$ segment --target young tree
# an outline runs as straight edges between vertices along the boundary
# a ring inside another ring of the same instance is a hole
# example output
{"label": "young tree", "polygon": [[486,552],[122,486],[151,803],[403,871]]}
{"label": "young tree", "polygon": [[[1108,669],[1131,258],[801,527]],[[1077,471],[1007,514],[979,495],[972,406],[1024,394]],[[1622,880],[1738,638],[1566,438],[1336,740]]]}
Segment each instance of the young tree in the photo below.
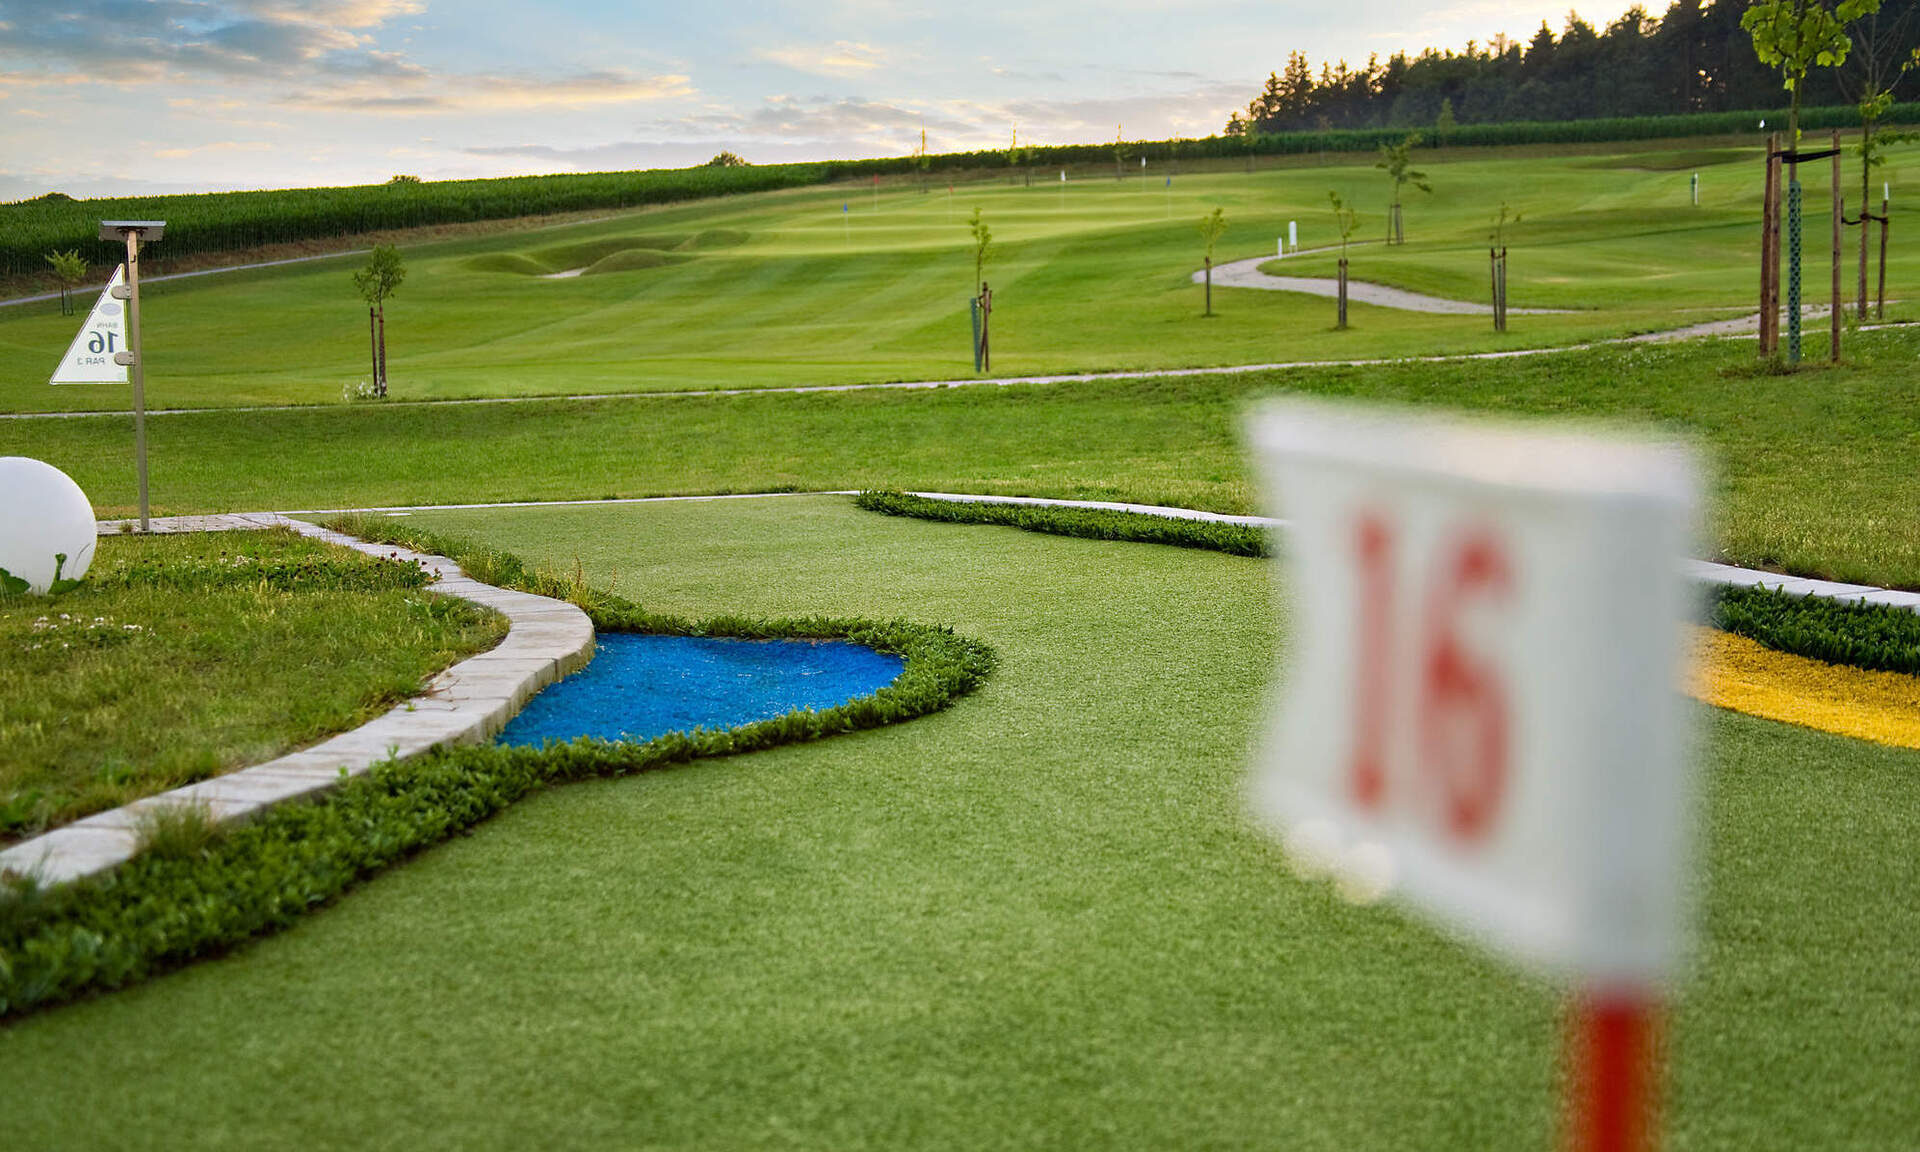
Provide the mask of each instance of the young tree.
{"label": "young tree", "polygon": [[1860,244],[1858,266],[1858,318],[1867,318],[1868,221],[1872,170],[1885,164],[1885,148],[1916,138],[1914,132],[1888,132],[1879,130],[1879,123],[1892,108],[1894,91],[1907,72],[1920,65],[1920,49],[1909,49],[1911,24],[1917,9],[1909,5],[1894,13],[1875,12],[1856,22],[1851,32],[1852,47],[1845,70],[1839,74],[1842,89],[1856,104],[1861,120],[1861,196],[1859,202]]}
{"label": "young tree", "polygon": [[354,285],[369,306],[370,338],[375,397],[384,398],[388,391],[384,329],[384,301],[393,295],[405,277],[405,269],[400,255],[394,245],[380,244],[372,249],[366,266],[353,274]]}
{"label": "young tree", "polygon": [[1401,211],[1402,188],[1410,183],[1421,192],[1432,192],[1425,173],[1411,169],[1411,152],[1421,141],[1420,133],[1411,133],[1397,146],[1380,145],[1380,158],[1374,167],[1386,171],[1392,183],[1392,196],[1387,238],[1388,244],[1405,243]]}
{"label": "young tree", "polygon": [[1124,163],[1131,155],[1131,149],[1124,136],[1124,125],[1117,125],[1116,140],[1113,147],[1113,153],[1116,164],[1116,180],[1122,180],[1124,176]]}
{"label": "young tree", "polygon": [[1443,97],[1435,123],[1436,141],[1440,144],[1444,145],[1446,137],[1456,125],[1456,119],[1452,99]]}
{"label": "young tree", "polygon": [[45,259],[51,265],[53,274],[60,287],[61,308],[63,316],[72,314],[71,291],[79,285],[86,275],[87,263],[76,249],[65,252],[56,251],[46,255]]}
{"label": "young tree", "polygon": [[1227,227],[1223,209],[1216,207],[1209,215],[1202,217],[1199,223],[1199,231],[1204,243],[1205,251],[1205,308],[1204,315],[1211,316],[1211,271],[1214,253],[1217,242]]}
{"label": "young tree", "polygon": [[1337,329],[1345,329],[1347,325],[1348,246],[1359,221],[1358,213],[1347,205],[1337,192],[1329,191],[1329,198],[1336,225],[1341,241],[1341,254],[1338,264]]}
{"label": "young tree", "polygon": [[1878,12],[1882,0],[1842,0],[1831,8],[1819,0],[1765,0],[1751,5],[1741,17],[1741,27],[1749,32],[1757,58],[1764,64],[1776,68],[1790,97],[1788,147],[1796,150],[1799,140],[1799,113],[1805,79],[1811,67],[1835,67],[1845,62],[1852,44],[1846,27],[1860,17]]}
{"label": "young tree", "polygon": [[984,269],[993,254],[993,249],[990,226],[983,220],[981,208],[974,206],[968,224],[973,243],[973,251],[975,264],[974,283],[978,286],[983,286]]}
{"label": "young tree", "polygon": [[969,304],[974,321],[974,354],[976,371],[990,371],[990,334],[989,329],[993,295],[984,279],[984,269],[992,257],[992,242],[990,229],[983,219],[981,209],[976,205],[973,209],[968,224],[972,239],[975,267],[974,282],[977,286],[977,294]]}
{"label": "young tree", "polygon": [[[1814,66],[1831,67],[1844,63],[1852,46],[1846,26],[1859,18],[1878,11],[1882,0],[1840,0],[1832,9],[1820,0],[1766,0],[1752,4],[1741,17],[1741,26],[1749,33],[1757,59],[1777,69],[1790,98],[1787,152],[1798,153],[1800,108],[1806,75]],[[1787,301],[1789,362],[1797,362],[1800,356],[1801,244],[1801,190],[1796,164],[1790,167],[1787,210],[1789,264]]]}

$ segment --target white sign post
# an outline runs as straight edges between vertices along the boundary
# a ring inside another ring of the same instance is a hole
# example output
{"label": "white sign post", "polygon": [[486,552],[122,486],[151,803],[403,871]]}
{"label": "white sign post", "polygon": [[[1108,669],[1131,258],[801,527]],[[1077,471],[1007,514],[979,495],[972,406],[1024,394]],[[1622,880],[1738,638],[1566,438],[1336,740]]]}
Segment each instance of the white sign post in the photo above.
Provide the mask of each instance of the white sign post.
{"label": "white sign post", "polygon": [[1295,626],[1285,704],[1254,776],[1255,807],[1305,868],[1331,871],[1352,891],[1401,893],[1414,909],[1516,961],[1572,979],[1578,990],[1572,1147],[1588,1152],[1644,1149],[1652,1133],[1650,1045],[1662,989],[1675,973],[1684,917],[1682,886],[1691,797],[1678,692],[1680,627],[1687,599],[1679,562],[1688,552],[1697,483],[1691,455],[1671,446],[1489,428],[1425,416],[1281,401],[1258,411],[1250,433],[1273,511],[1286,520]]}

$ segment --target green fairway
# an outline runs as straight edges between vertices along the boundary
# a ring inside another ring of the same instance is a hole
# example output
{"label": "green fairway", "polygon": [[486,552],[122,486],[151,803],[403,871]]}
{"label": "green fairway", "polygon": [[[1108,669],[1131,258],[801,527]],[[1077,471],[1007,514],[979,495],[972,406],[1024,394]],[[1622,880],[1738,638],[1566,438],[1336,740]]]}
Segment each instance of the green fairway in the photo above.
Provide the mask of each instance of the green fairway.
{"label": "green fairway", "polygon": [[[1858,335],[1848,365],[1791,375],[1753,374],[1750,345],[1731,343],[1628,347],[1499,361],[921,391],[194,414],[154,419],[149,426],[155,507],[168,512],[321,508],[801,489],[897,488],[1133,500],[1237,512],[1255,511],[1240,439],[1241,415],[1251,398],[1280,390],[1531,415],[1654,423],[1700,440],[1717,480],[1707,548],[1739,563],[1831,577],[1920,587],[1920,477],[1911,466],[1920,434],[1920,384],[1912,372],[1920,331]],[[70,471],[104,514],[125,514],[134,504],[131,438],[124,417],[0,422],[0,453],[33,455]]]}
{"label": "green fairway", "polygon": [[[980,692],[908,725],[638,778],[552,789],[386,875],[284,934],[125,992],[47,1012],[0,1030],[4,1147],[185,1146],[1119,1147],[1542,1148],[1551,1141],[1558,998],[1389,911],[1344,906],[1324,886],[1296,881],[1243,817],[1242,782],[1278,635],[1265,561],[871,516],[834,497],[759,501],[435,514],[418,518],[586,574],[657,611],[897,615],[952,626],[995,645],[1002,667]],[[1704,940],[1673,1031],[1672,1147],[1897,1147],[1920,1123],[1906,1073],[1920,1058],[1914,981],[1916,756],[1719,714],[1706,723],[1710,841],[1702,883]]]}
{"label": "green fairway", "polygon": [[[968,298],[974,288],[966,216],[977,205],[994,232],[994,371],[1007,374],[1389,356],[1519,348],[1646,331],[1732,315],[1752,306],[1759,189],[1757,148],[1686,146],[1622,145],[1611,154],[1538,147],[1420,155],[1435,190],[1407,201],[1408,246],[1355,249],[1354,276],[1476,301],[1485,294],[1487,233],[1501,201],[1523,215],[1511,236],[1511,304],[1578,309],[1570,316],[1515,317],[1510,332],[1496,335],[1484,317],[1422,315],[1356,305],[1352,330],[1332,332],[1333,303],[1297,294],[1218,289],[1215,318],[1201,318],[1199,216],[1219,206],[1230,221],[1217,260],[1270,254],[1291,219],[1308,247],[1337,242],[1326,197],[1334,189],[1362,208],[1361,240],[1382,230],[1387,182],[1366,157],[1338,156],[1325,166],[1196,173],[1068,182],[935,184],[929,190],[836,188],[759,194],[626,214],[598,222],[408,248],[409,277],[387,312],[395,398],[593,393],[968,377]],[[151,285],[146,295],[149,402],[157,407],[342,402],[342,391],[368,375],[366,318],[349,282],[350,258]],[[0,411],[118,409],[128,404],[124,388],[44,384],[79,322],[47,303],[0,309]],[[1891,295],[1920,270],[1914,247],[1896,230],[1888,270]],[[1920,159],[1920,146],[1894,148],[1884,177],[1896,184]],[[1331,257],[1308,255],[1279,262],[1285,271],[1329,275]],[[1809,239],[1809,301],[1826,281],[1823,248]],[[1703,175],[1702,206],[1686,202],[1692,160]],[[1824,175],[1809,173],[1808,204],[1824,204]]]}

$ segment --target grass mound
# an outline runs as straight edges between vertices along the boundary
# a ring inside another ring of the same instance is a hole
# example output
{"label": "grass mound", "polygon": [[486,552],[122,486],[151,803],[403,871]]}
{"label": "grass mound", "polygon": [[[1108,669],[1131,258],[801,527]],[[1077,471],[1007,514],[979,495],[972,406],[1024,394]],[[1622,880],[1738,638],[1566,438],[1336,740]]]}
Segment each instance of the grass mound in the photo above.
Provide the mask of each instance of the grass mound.
{"label": "grass mound", "polygon": [[689,257],[648,249],[632,249],[613,253],[598,260],[586,267],[582,274],[589,276],[641,270],[685,262]]}
{"label": "grass mound", "polygon": [[1591,163],[1588,167],[1614,170],[1627,170],[1657,172],[1677,171],[1743,162],[1758,156],[1756,149],[1718,148],[1714,149],[1685,149],[1653,151],[1612,156]]}
{"label": "grass mound", "polygon": [[749,233],[743,230],[726,228],[710,228],[697,233],[678,246],[684,249],[703,250],[736,247],[745,243],[749,237]]}
{"label": "grass mound", "polygon": [[469,270],[485,273],[501,273],[526,276],[536,276],[551,273],[555,269],[527,255],[520,253],[499,252],[480,255],[470,258],[463,263]]}

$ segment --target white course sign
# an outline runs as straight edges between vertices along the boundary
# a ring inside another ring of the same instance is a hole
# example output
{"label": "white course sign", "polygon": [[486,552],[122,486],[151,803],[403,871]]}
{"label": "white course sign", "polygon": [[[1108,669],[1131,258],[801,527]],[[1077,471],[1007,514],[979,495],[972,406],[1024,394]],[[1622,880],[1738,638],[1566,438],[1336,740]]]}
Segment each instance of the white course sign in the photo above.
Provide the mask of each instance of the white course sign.
{"label": "white course sign", "polygon": [[114,294],[124,284],[124,265],[117,266],[111,280],[93,307],[85,323],[50,380],[51,384],[129,383],[128,365],[116,361],[116,354],[128,352],[126,329],[126,304]]}
{"label": "white course sign", "polygon": [[1250,432],[1273,512],[1288,521],[1293,661],[1282,711],[1255,772],[1255,805],[1303,865],[1331,870],[1349,886],[1401,892],[1419,909],[1521,961],[1595,985],[1653,986],[1673,974],[1683,922],[1682,880],[1692,795],[1684,752],[1679,647],[1687,593],[1679,567],[1691,538],[1697,474],[1690,454],[1672,446],[1480,426],[1428,416],[1283,401],[1257,410]]}

